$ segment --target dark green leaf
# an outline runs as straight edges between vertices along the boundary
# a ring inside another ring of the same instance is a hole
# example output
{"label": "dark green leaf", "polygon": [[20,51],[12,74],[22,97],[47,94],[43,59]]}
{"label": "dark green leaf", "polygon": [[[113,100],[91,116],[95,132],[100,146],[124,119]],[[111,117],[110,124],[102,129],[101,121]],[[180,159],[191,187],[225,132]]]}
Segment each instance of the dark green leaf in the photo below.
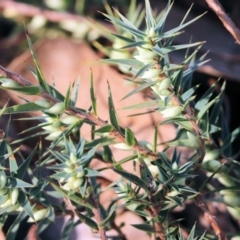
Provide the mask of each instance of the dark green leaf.
{"label": "dark green leaf", "polygon": [[17,178],[12,177],[8,177],[7,186],[7,187],[12,188],[29,188],[34,186]]}
{"label": "dark green leaf", "polygon": [[181,69],[174,71],[174,72],[171,77],[172,83],[174,87],[175,92],[177,93],[181,90],[181,86],[183,73],[183,69]]}
{"label": "dark green leaf", "polygon": [[71,94],[72,88],[73,87],[69,84],[67,92],[65,96],[64,103],[64,108],[67,109],[69,107]]}
{"label": "dark green leaf", "polygon": [[132,182],[138,186],[142,188],[147,192],[148,192],[147,186],[146,185],[144,181],[137,176],[125,171],[116,169],[117,168],[112,169],[117,173],[131,182]]}
{"label": "dark green leaf", "polygon": [[28,112],[37,111],[46,110],[46,108],[40,106],[32,102],[28,102],[30,103],[20,104],[22,105],[17,105],[9,107],[4,110],[3,114],[11,114],[24,113]]}
{"label": "dark green leaf", "polygon": [[165,197],[178,205],[178,206],[183,207],[183,204],[181,199],[177,196],[167,196]]}
{"label": "dark green leaf", "polygon": [[[10,125],[11,118],[9,118],[8,121],[7,125],[5,129],[3,138],[1,142],[0,143],[0,164],[2,164],[5,160],[6,158],[4,156],[6,152],[7,148],[7,143],[8,133]],[[9,155],[8,153],[7,155]]]}
{"label": "dark green leaf", "polygon": [[240,132],[240,127],[238,128],[237,128],[230,134],[225,138],[223,142],[221,147],[221,151],[223,152],[226,157],[230,157],[231,155],[231,146],[234,140],[239,136]]}
{"label": "dark green leaf", "polygon": [[81,197],[76,194],[72,194],[65,190],[61,188],[52,182],[50,183],[53,188],[58,192],[64,196],[68,198],[72,201],[79,205],[81,205],[90,209],[94,209],[94,205],[93,207],[87,200],[81,199]]}
{"label": "dark green leaf", "polygon": [[66,225],[65,225],[61,235],[61,239],[59,240],[69,240],[69,237],[74,227],[74,219],[72,218],[70,218]]}
{"label": "dark green leaf", "polygon": [[84,169],[86,172],[85,176],[91,177],[96,176],[100,176],[101,175],[100,172],[93,169],[86,168]]}
{"label": "dark green leaf", "polygon": [[155,31],[160,32],[158,33],[162,32],[166,19],[173,5],[173,1],[169,6],[169,2],[168,4],[164,11],[163,12],[163,13],[160,19],[156,25],[155,27]]}
{"label": "dark green leaf", "polygon": [[7,234],[6,235],[6,240],[15,240],[17,233],[17,232],[19,228],[20,223],[24,220],[27,216],[26,212],[22,211],[17,217],[14,222],[13,222],[11,226],[8,230]]}
{"label": "dark green leaf", "polygon": [[134,47],[141,46],[147,43],[146,41],[137,41],[132,43],[131,43],[121,48],[122,49],[133,48]]}
{"label": "dark green leaf", "polygon": [[110,121],[113,126],[117,129],[119,129],[119,126],[117,117],[116,112],[113,101],[111,91],[111,90],[108,82],[108,101],[109,111]]}
{"label": "dark green leaf", "polygon": [[98,231],[98,227],[95,221],[94,221],[90,218],[82,214],[78,211],[76,211],[76,213],[80,220],[87,225],[92,229],[96,231]]}
{"label": "dark green leaf", "polygon": [[195,228],[195,223],[188,237],[188,240],[194,240]]}
{"label": "dark green leaf", "polygon": [[48,85],[48,86],[50,90],[51,95],[57,99],[61,102],[64,102],[65,97],[56,89],[54,89],[56,88],[50,85]]}
{"label": "dark green leaf", "polygon": [[46,92],[50,92],[49,86],[48,85],[42,73],[38,62],[36,56],[33,45],[32,44],[31,40],[27,32],[26,34],[28,43],[30,50],[34,63],[36,70],[37,78],[39,82],[39,83]]}
{"label": "dark green leaf", "polygon": [[112,138],[106,137],[100,137],[102,138],[95,139],[91,141],[86,143],[85,146],[86,149],[92,148],[96,146],[96,145],[101,146],[106,146],[111,144],[114,143]]}
{"label": "dark green leaf", "polygon": [[193,93],[197,90],[200,85],[197,85],[189,89],[185,92],[183,93],[181,97],[183,101],[184,102],[191,97]]}
{"label": "dark green leaf", "polygon": [[126,128],[125,129],[125,136],[126,144],[129,146],[134,146],[136,143],[136,139],[135,141],[134,133],[130,130],[132,129]]}
{"label": "dark green leaf", "polygon": [[187,172],[192,168],[195,163],[196,165],[196,161],[198,160],[193,160],[189,161],[182,165],[178,170],[178,174],[188,173]]}
{"label": "dark green leaf", "polygon": [[[137,154],[133,154],[135,155],[131,155],[122,159],[119,161],[117,161],[116,164],[115,162],[113,166],[118,168],[116,169],[123,170],[122,168],[121,165],[124,163],[128,162],[137,158],[138,157]],[[121,168],[119,168],[120,166]]]}
{"label": "dark green leaf", "polygon": [[148,224],[131,224],[132,226],[136,228],[145,232],[151,233],[155,233],[156,232],[153,226]]}
{"label": "dark green leaf", "polygon": [[93,131],[96,133],[104,133],[111,132],[113,130],[113,126],[108,124],[104,126]]}
{"label": "dark green leaf", "polygon": [[117,207],[117,203],[115,203],[111,205],[111,207],[108,212],[108,216],[101,222],[100,227],[104,227],[105,226],[107,222],[115,212]]}
{"label": "dark green leaf", "polygon": [[[41,90],[39,86],[26,86],[22,87],[8,87],[7,90],[10,90],[25,94],[26,95],[39,95],[41,92]],[[4,89],[6,88],[2,87],[0,88]]]}
{"label": "dark green leaf", "polygon": [[200,120],[204,115],[210,108],[213,104],[218,101],[221,95],[221,92],[218,96],[208,103],[203,107],[201,109],[197,115],[198,120]]}
{"label": "dark green leaf", "polygon": [[207,104],[213,93],[217,83],[216,81],[215,83],[211,85],[211,86],[205,93],[198,101],[195,105],[195,109],[199,111]]}
{"label": "dark green leaf", "polygon": [[94,91],[93,78],[92,72],[91,70],[90,81],[90,92],[92,107],[94,115],[97,116],[97,111],[96,104],[97,104],[95,95]]}
{"label": "dark green leaf", "polygon": [[103,152],[103,157],[104,161],[112,163],[114,162],[113,156],[110,148],[108,147],[110,146],[104,146],[103,149],[104,149]]}
{"label": "dark green leaf", "polygon": [[21,191],[19,193],[18,201],[21,206],[29,216],[33,219],[34,219],[34,218],[31,205],[26,195]]}
{"label": "dark green leaf", "polygon": [[31,188],[29,192],[31,197],[33,197],[37,196],[40,192],[44,190],[44,189],[48,184],[48,182],[46,181],[39,181],[36,187]]}
{"label": "dark green leaf", "polygon": [[19,151],[19,148],[18,148],[13,151],[12,150],[10,146],[8,145],[7,144],[7,148],[9,155],[9,166],[11,174],[12,175],[17,171],[18,167],[14,154],[16,151]]}

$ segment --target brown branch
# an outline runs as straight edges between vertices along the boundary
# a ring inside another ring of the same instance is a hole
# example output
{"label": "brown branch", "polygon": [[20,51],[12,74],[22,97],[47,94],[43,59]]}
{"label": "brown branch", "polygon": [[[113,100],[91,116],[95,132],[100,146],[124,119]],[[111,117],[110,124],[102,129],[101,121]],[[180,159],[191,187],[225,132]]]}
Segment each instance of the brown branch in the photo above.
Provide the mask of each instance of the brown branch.
{"label": "brown branch", "polygon": [[211,225],[215,233],[218,238],[218,240],[227,240],[227,238],[226,236],[218,224],[216,220],[216,217],[212,215],[203,199],[201,195],[199,195],[195,198],[196,204],[196,205],[203,211],[205,219],[209,220],[208,221]]}
{"label": "brown branch", "polygon": [[11,10],[16,13],[27,17],[33,17],[37,15],[41,15],[45,17],[48,21],[56,22],[60,22],[66,20],[73,20],[79,22],[86,22],[86,20],[84,17],[77,15],[68,13],[52,11],[39,8],[32,5],[27,4],[13,1],[5,0],[1,0],[0,3],[0,10]]}
{"label": "brown branch", "polygon": [[[97,223],[98,227],[98,232],[100,236],[101,240],[107,240],[108,238],[106,234],[104,225],[101,226],[102,222],[102,219],[101,212],[98,200],[95,193],[94,194],[94,190],[92,190],[92,194],[91,192],[90,198],[89,196],[91,202],[94,207],[92,210],[93,213]],[[88,182],[88,185],[91,186],[90,182]],[[92,188],[93,189],[93,185]]]}
{"label": "brown branch", "polygon": [[226,13],[222,6],[219,2],[218,0],[206,0],[206,1],[209,6],[216,14],[222,22],[224,26],[230,33],[235,39],[238,44],[240,44],[240,31],[231,19]]}
{"label": "brown branch", "polygon": [[[65,110],[65,113],[73,115],[85,120],[89,121],[98,126],[101,127],[105,126],[107,123],[103,120],[92,113],[82,111],[74,107],[70,106]],[[31,83],[20,75],[17,74],[9,71],[0,65],[0,75],[13,80],[21,86],[24,87],[29,86],[33,86]],[[137,152],[141,154],[146,155],[154,159],[158,159],[158,154],[155,153],[145,148],[138,144],[137,144],[133,146],[133,149]],[[53,96],[42,90],[39,96],[49,101],[50,103],[55,104],[59,102],[59,100],[53,97]],[[118,142],[126,143],[125,138],[117,129],[113,129],[109,134],[115,137]]]}
{"label": "brown branch", "polygon": [[155,229],[156,233],[157,237],[156,235],[156,240],[166,240],[166,238],[163,231],[162,226],[160,222],[156,222],[156,217],[158,217],[158,212],[156,208],[152,206],[153,207],[146,208],[146,211],[152,219],[155,219],[154,224]]}
{"label": "brown branch", "polygon": [[33,224],[35,225],[32,225],[28,231],[27,238],[27,240],[40,240],[40,239],[37,235],[37,230],[38,228],[37,224]]}

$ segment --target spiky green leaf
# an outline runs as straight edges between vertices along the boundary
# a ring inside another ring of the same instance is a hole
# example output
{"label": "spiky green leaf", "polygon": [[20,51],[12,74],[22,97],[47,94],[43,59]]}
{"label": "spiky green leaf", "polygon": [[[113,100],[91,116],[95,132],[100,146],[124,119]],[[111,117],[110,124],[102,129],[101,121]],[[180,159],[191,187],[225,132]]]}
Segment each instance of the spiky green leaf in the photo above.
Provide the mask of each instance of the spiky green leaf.
{"label": "spiky green leaf", "polygon": [[126,144],[130,146],[134,146],[136,143],[136,139],[135,141],[134,133],[130,130],[132,129],[126,128],[125,129],[125,134]]}
{"label": "spiky green leaf", "polygon": [[50,90],[49,86],[46,81],[43,75],[38,62],[37,59],[31,40],[27,32],[26,34],[29,47],[34,63],[36,70],[37,78],[41,87],[47,92],[50,92]]}

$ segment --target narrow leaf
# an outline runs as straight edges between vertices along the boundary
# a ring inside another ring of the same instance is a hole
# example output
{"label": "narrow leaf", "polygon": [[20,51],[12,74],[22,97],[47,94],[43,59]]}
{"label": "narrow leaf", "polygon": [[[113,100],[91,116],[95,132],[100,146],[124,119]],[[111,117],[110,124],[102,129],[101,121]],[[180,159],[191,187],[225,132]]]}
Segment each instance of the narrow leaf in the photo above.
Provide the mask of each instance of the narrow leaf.
{"label": "narrow leaf", "polygon": [[17,170],[16,175],[13,175],[16,177],[20,179],[24,179],[23,178],[32,159],[35,154],[36,150],[36,147],[27,158],[19,167]]}
{"label": "narrow leaf", "polygon": [[151,233],[155,233],[156,232],[153,226],[148,224],[130,224],[137,229],[141,230],[145,232]]}
{"label": "narrow leaf", "polygon": [[119,129],[119,126],[117,117],[116,112],[113,101],[111,91],[109,84],[108,82],[108,99],[109,111],[110,121],[113,126],[117,129]]}
{"label": "narrow leaf", "polygon": [[7,186],[11,188],[30,188],[34,186],[17,178],[12,177],[8,177]]}
{"label": "narrow leaf", "polygon": [[30,203],[26,195],[21,191],[19,193],[18,201],[21,206],[29,216],[33,219],[34,219],[32,208]]}
{"label": "narrow leaf", "polygon": [[191,97],[193,93],[197,90],[200,85],[197,85],[189,89],[185,92],[183,93],[181,97],[183,101],[184,102]]}
{"label": "narrow leaf", "polygon": [[22,211],[17,217],[8,230],[7,234],[6,235],[6,240],[15,240],[20,224],[27,216],[26,212]]}
{"label": "narrow leaf", "polygon": [[161,32],[163,28],[167,17],[173,5],[173,1],[170,5],[168,4],[166,8],[163,12],[163,14],[158,22],[155,27],[155,31]]}
{"label": "narrow leaf", "polygon": [[149,28],[150,30],[150,28],[154,28],[155,26],[155,21],[153,17],[152,10],[150,5],[149,0],[145,0],[146,16],[146,21]]}
{"label": "narrow leaf", "polygon": [[108,124],[104,126],[93,131],[96,133],[104,133],[111,132],[113,130],[113,126]]}
{"label": "narrow leaf", "polygon": [[30,50],[35,66],[36,70],[37,78],[39,82],[39,83],[45,91],[50,92],[50,89],[42,73],[38,62],[36,56],[33,45],[32,44],[31,40],[27,32],[26,33],[27,39]]}
{"label": "narrow leaf", "polygon": [[[39,95],[41,92],[41,90],[39,86],[27,86],[23,87],[8,87],[7,90],[10,90],[25,94],[26,95]],[[1,87],[2,89],[6,89],[7,88]]]}
{"label": "narrow leaf", "polygon": [[131,67],[141,68],[145,65],[139,61],[135,59],[102,59],[101,62],[104,62],[110,64],[119,64],[129,67]]}
{"label": "narrow leaf", "polygon": [[164,102],[160,99],[156,99],[158,100],[153,100],[147,101],[140,103],[129,106],[122,108],[124,110],[133,109],[137,109],[152,108],[157,108],[165,106]]}
{"label": "narrow leaf", "polygon": [[113,170],[117,173],[131,182],[132,182],[138,186],[142,188],[147,192],[148,192],[148,191],[147,187],[145,183],[142,179],[135,175],[125,171],[119,170],[115,168]]}
{"label": "narrow leaf", "polygon": [[151,82],[147,82],[143,84],[136,88],[121,99],[122,100],[123,100],[135,94],[136,93],[141,91],[153,85],[159,81],[149,81]]}
{"label": "narrow leaf", "polygon": [[95,221],[94,221],[90,218],[85,215],[81,214],[79,211],[75,211],[80,220],[87,225],[92,229],[96,231],[98,231],[98,227]]}
{"label": "narrow leaf", "polygon": [[73,218],[70,218],[67,223],[64,227],[63,231],[62,231],[60,240],[69,240],[69,237],[74,227],[74,222]]}
{"label": "narrow leaf", "polygon": [[208,102],[212,95],[216,86],[217,82],[215,82],[215,83],[211,85],[211,86],[205,93],[198,101],[195,105],[195,109],[200,111]]}
{"label": "narrow leaf", "polygon": [[146,41],[138,41],[134,42],[124,46],[125,47],[121,47],[121,49],[126,49],[135,47],[140,46],[141,46],[147,43]]}
{"label": "narrow leaf", "polygon": [[90,92],[92,107],[94,115],[97,116],[96,100],[95,94],[94,92],[93,77],[92,71],[91,70],[90,77]]}
{"label": "narrow leaf", "polygon": [[221,95],[221,92],[217,97],[204,106],[197,115],[198,120],[200,120],[203,116],[210,108],[213,104],[218,101]]}
{"label": "narrow leaf", "polygon": [[30,103],[20,104],[22,105],[17,105],[9,107],[4,110],[3,114],[9,114],[26,113],[36,111],[46,110],[47,109],[43,107],[36,104],[32,102],[28,102]]}
{"label": "narrow leaf", "polygon": [[134,146],[136,143],[136,142],[133,132],[132,133],[131,129],[127,128],[125,128],[125,134],[126,144],[130,146]]}

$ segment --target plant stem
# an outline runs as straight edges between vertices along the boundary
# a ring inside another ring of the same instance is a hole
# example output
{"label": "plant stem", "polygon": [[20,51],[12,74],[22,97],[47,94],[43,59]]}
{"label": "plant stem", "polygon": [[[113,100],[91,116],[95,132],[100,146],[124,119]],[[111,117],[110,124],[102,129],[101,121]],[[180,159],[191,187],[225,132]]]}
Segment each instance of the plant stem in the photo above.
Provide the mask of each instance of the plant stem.
{"label": "plant stem", "polygon": [[[95,115],[94,113],[82,111],[74,107],[70,106],[64,111],[68,114],[73,115],[82,119],[87,120],[96,125],[100,127],[104,126],[108,123]],[[13,80],[21,86],[23,87],[30,86],[34,86],[31,83],[20,75],[17,74],[10,71],[9,71],[0,65],[0,75],[2,75],[5,77]],[[152,151],[145,148],[138,144],[135,144],[133,147],[134,150],[139,153],[150,157],[154,159],[158,159],[158,154],[157,154]],[[59,102],[59,100],[53,97],[53,96],[46,92],[42,90],[39,96],[49,101],[50,103],[55,104]],[[116,129],[113,129],[109,134],[113,136],[119,142],[126,143],[124,135]]]}
{"label": "plant stem", "polygon": [[222,22],[224,26],[230,33],[234,38],[239,45],[240,43],[240,31],[228,15],[227,15],[222,6],[219,2],[218,0],[206,0],[206,1],[209,6],[216,14]]}
{"label": "plant stem", "polygon": [[218,224],[216,220],[216,217],[212,215],[203,199],[201,195],[199,195],[195,198],[196,204],[203,212],[204,213],[204,217],[208,220],[212,227],[215,233],[218,238],[218,240],[227,240],[227,238],[226,236]]}
{"label": "plant stem", "polygon": [[[165,233],[164,235],[163,228],[160,222],[158,222],[155,220],[154,219],[154,224],[155,230],[157,234],[156,240],[166,240]],[[158,218],[158,211],[156,207],[154,206],[149,207],[151,208],[146,208],[146,210],[151,218],[155,219]]]}
{"label": "plant stem", "polygon": [[96,196],[94,192],[94,190],[93,190],[90,197],[91,200],[93,205],[95,208],[92,210],[98,226],[98,230],[100,237],[101,240],[107,240],[108,238],[106,234],[104,226],[101,226],[102,220],[102,218],[100,208],[97,197]]}

